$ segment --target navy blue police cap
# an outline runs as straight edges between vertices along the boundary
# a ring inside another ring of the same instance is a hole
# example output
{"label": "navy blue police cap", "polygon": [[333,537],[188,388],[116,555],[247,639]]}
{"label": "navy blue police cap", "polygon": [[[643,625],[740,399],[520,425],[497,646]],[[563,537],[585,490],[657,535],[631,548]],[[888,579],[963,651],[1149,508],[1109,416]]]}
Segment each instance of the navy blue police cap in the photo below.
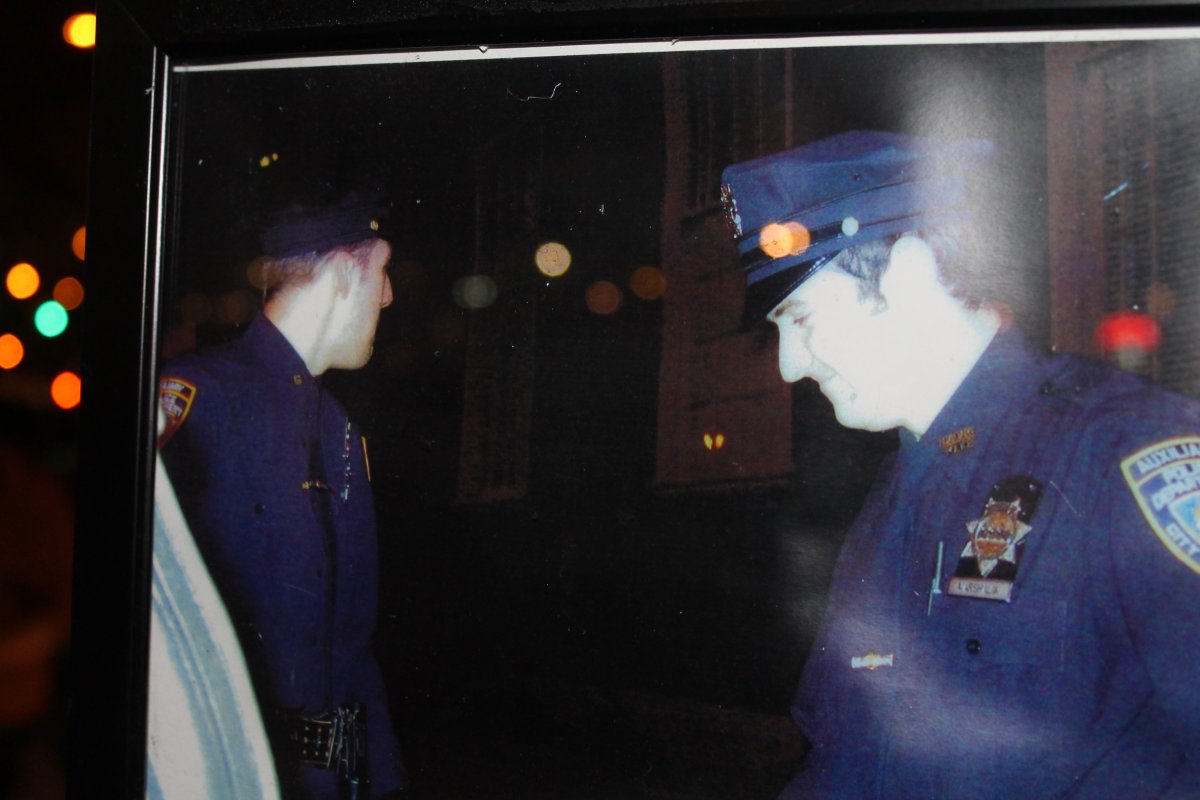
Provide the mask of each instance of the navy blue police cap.
{"label": "navy blue police cap", "polygon": [[878,131],[850,131],[779,153],[729,166],[722,175],[722,200],[737,243],[746,284],[743,328],[757,324],[795,289],[846,248],[924,228],[969,219],[967,178],[992,153],[992,143],[981,139],[936,140]]}
{"label": "navy blue police cap", "polygon": [[350,193],[338,200],[306,204],[296,203],[272,213],[267,219],[260,236],[261,253],[275,258],[285,258],[314,253],[328,252],[340,246],[350,245],[374,238],[388,238],[387,230],[390,219],[387,205],[377,196],[360,193]]}

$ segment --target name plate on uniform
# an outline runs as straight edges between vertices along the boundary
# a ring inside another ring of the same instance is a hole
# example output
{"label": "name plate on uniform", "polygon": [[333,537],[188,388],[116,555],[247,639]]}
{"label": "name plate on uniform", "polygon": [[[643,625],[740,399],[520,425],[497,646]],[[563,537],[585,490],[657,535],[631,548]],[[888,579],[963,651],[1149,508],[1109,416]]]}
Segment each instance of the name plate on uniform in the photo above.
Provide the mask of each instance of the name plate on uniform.
{"label": "name plate on uniform", "polygon": [[1013,585],[1011,581],[1004,580],[958,577],[951,577],[946,591],[952,595],[1010,602]]}

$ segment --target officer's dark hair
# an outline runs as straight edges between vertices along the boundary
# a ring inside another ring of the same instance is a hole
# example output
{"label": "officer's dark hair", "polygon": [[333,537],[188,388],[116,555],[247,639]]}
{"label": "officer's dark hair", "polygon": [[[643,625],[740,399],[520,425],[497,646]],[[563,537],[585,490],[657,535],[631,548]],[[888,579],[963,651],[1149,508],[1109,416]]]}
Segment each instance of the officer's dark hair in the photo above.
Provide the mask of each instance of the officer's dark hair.
{"label": "officer's dark hair", "polygon": [[320,269],[330,256],[338,252],[347,253],[363,270],[369,266],[370,253],[378,238],[368,238],[357,243],[339,246],[329,249],[280,258],[266,258],[261,267],[265,287],[265,299],[270,299],[283,290],[300,287],[311,283],[317,276]]}
{"label": "officer's dark hair", "polygon": [[977,309],[991,299],[989,288],[979,274],[980,260],[972,255],[976,248],[967,225],[945,224],[875,240],[849,248],[839,253],[831,263],[859,280],[859,299],[873,301],[882,308],[885,299],[880,290],[881,276],[887,267],[893,245],[903,236],[917,236],[929,246],[937,264],[939,277],[949,294],[969,309]]}

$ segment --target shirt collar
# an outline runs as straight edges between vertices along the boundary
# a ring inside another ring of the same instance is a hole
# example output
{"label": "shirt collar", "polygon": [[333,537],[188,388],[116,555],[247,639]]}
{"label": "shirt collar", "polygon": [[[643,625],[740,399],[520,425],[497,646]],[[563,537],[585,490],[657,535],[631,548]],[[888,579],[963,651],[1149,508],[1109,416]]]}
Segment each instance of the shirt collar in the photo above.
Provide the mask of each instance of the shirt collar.
{"label": "shirt collar", "polygon": [[277,377],[286,379],[296,385],[315,385],[316,378],[312,376],[302,358],[282,333],[263,313],[259,311],[251,322],[244,337],[249,344],[257,360],[263,364],[268,374]]}
{"label": "shirt collar", "polygon": [[901,445],[910,457],[920,452],[925,458],[952,452],[948,448],[985,434],[1003,419],[1011,419],[1010,410],[1014,403],[1027,396],[1040,376],[1039,358],[1028,346],[1019,332],[1010,327],[998,333],[948,402],[939,413],[924,436],[919,439],[907,431],[901,430]]}

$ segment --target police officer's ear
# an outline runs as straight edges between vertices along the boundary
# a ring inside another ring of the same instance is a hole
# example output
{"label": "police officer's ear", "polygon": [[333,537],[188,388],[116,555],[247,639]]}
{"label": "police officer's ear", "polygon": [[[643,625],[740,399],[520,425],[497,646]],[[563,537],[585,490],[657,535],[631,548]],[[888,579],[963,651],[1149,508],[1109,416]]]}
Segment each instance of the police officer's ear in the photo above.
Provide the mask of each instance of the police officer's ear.
{"label": "police officer's ear", "polygon": [[928,306],[931,299],[946,292],[939,278],[936,258],[930,246],[918,235],[910,234],[899,238],[890,250],[888,264],[881,276],[879,287],[887,308],[914,310],[919,313]]}
{"label": "police officer's ear", "polygon": [[352,253],[340,248],[328,254],[329,263],[327,267],[332,273],[337,296],[343,298],[349,295],[355,279],[358,266],[357,262]]}

